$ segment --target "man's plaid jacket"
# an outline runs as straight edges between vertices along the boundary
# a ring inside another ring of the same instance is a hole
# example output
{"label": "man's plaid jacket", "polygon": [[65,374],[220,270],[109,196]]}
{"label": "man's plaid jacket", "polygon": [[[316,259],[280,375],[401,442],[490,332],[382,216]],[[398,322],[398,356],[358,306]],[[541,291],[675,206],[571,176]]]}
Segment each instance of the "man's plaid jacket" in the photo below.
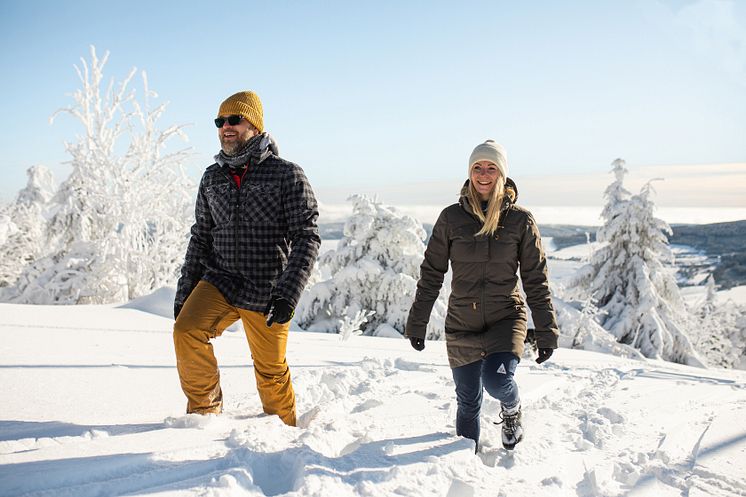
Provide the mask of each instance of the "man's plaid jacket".
{"label": "man's plaid jacket", "polygon": [[271,154],[252,157],[239,189],[227,167],[216,163],[207,168],[200,183],[195,210],[196,221],[191,230],[191,236],[177,289],[175,301],[176,305],[182,304],[201,279],[213,284],[233,306],[263,313],[271,297],[283,297],[295,307],[308,280],[319,250],[320,240],[317,224],[318,206],[312,189],[302,169],[297,165]]}

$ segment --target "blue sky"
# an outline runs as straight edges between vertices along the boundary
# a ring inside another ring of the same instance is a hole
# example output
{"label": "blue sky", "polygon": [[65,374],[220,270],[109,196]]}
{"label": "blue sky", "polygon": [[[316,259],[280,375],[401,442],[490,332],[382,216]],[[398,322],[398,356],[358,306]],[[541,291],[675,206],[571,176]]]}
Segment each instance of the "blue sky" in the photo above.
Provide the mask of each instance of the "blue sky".
{"label": "blue sky", "polygon": [[[473,146],[490,137],[507,147],[511,176],[532,178],[534,202],[601,203],[601,190],[585,199],[535,178],[586,178],[593,176],[608,183],[611,160],[623,156],[632,172],[653,168],[665,177],[678,177],[682,167],[708,175],[708,168],[737,172],[724,186],[743,190],[746,173],[746,2],[719,0],[682,1],[442,2],[429,1],[337,2],[215,2],[130,1],[126,2],[5,0],[0,5],[0,92],[3,111],[0,115],[0,199],[8,202],[25,183],[25,170],[34,163],[52,167],[59,182],[66,176],[64,141],[74,141],[81,128],[67,115],[48,125],[51,113],[72,103],[69,95],[80,86],[73,68],[94,44],[100,54],[111,52],[104,74],[119,81],[134,67],[147,71],[149,83],[169,105],[161,125],[184,124],[194,153],[186,168],[196,181],[218,147],[213,120],[220,101],[237,90],[254,89],[264,101],[266,128],[277,138],[283,156],[302,165],[323,200],[336,201],[363,189],[393,202],[418,201],[447,204],[454,199],[440,194],[465,179],[467,158]],[[730,190],[727,204],[746,207],[746,202]],[[691,202],[677,194],[670,201]]]}

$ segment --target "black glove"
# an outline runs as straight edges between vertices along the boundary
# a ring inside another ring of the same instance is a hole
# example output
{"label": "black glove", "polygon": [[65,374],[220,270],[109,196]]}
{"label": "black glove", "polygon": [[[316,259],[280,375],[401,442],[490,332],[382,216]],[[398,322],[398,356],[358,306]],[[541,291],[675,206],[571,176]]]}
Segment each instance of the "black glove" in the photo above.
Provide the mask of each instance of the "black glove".
{"label": "black glove", "polygon": [[425,342],[424,339],[416,337],[410,337],[410,341],[411,345],[415,350],[420,351],[424,350],[425,346]]}
{"label": "black glove", "polygon": [[538,356],[536,360],[536,363],[540,364],[546,361],[551,357],[553,353],[553,349],[549,348],[539,348],[538,351]]}
{"label": "black glove", "polygon": [[174,320],[176,320],[183,306],[183,303],[175,303],[174,306]]}
{"label": "black glove", "polygon": [[266,308],[264,313],[266,316],[266,323],[268,327],[275,323],[284,324],[291,320],[294,314],[294,309],[287,300],[281,297],[272,297]]}

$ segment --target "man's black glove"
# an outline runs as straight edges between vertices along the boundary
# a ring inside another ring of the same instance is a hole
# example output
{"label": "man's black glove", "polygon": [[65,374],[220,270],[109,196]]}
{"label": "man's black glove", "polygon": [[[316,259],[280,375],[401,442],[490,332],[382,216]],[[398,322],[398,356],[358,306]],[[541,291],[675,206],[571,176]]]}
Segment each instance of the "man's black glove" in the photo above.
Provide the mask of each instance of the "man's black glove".
{"label": "man's black glove", "polygon": [[544,362],[549,359],[552,355],[553,353],[553,349],[549,348],[539,348],[538,351],[538,356],[536,360],[536,363],[540,364]]}
{"label": "man's black glove", "polygon": [[272,297],[266,308],[264,313],[266,316],[266,323],[268,327],[275,323],[284,324],[291,320],[294,314],[294,309],[287,300],[281,297]]}
{"label": "man's black glove", "polygon": [[176,320],[183,306],[183,303],[175,303],[174,306],[174,320]]}
{"label": "man's black glove", "polygon": [[411,345],[415,350],[420,351],[424,350],[425,346],[425,342],[424,339],[416,337],[410,337],[410,341]]}

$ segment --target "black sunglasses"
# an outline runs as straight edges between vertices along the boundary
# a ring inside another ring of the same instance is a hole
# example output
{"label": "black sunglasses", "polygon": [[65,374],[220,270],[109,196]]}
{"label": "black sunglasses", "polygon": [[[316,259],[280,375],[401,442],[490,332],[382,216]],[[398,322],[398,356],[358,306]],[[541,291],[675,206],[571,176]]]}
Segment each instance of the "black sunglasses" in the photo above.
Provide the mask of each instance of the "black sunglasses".
{"label": "black sunglasses", "polygon": [[217,128],[222,128],[227,121],[230,126],[235,126],[239,124],[243,118],[242,116],[238,115],[231,115],[227,117],[219,117],[214,120],[215,124]]}

